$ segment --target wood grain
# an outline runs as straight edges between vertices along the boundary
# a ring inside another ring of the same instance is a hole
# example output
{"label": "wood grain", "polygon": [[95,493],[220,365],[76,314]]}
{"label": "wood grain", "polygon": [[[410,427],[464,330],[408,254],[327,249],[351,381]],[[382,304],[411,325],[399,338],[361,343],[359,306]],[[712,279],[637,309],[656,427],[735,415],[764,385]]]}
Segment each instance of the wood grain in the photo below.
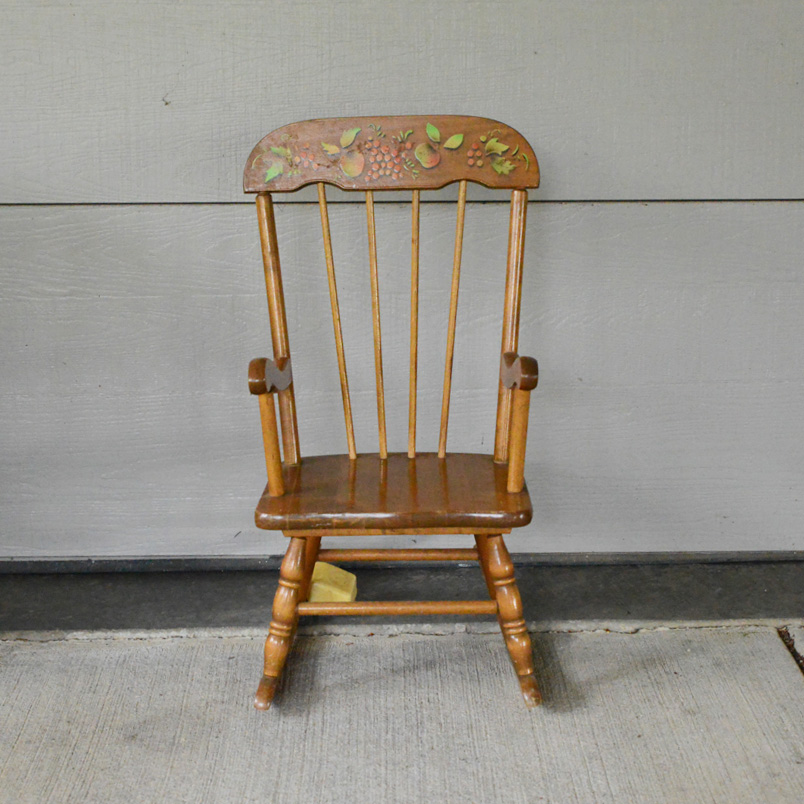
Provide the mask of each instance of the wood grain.
{"label": "wood grain", "polygon": [[284,487],[278,429],[276,414],[274,394],[263,393],[258,396],[263,442],[267,473],[267,484],[268,494],[276,497],[284,494]]}
{"label": "wood grain", "polygon": [[325,615],[356,616],[379,615],[393,616],[418,615],[482,615],[495,614],[497,610],[497,602],[490,600],[441,601],[426,601],[413,600],[409,601],[380,601],[324,602],[300,603],[298,607],[300,616],[318,616]]}
{"label": "wood grain", "polygon": [[248,382],[250,394],[269,394],[285,390],[292,384],[292,370],[290,358],[280,358],[277,362],[266,358],[255,358],[249,363]]}
{"label": "wood grain", "polygon": [[471,181],[494,189],[535,188],[539,186],[539,168],[533,149],[521,134],[502,122],[486,118],[455,115],[430,115],[426,116],[346,117],[309,120],[286,125],[268,134],[256,145],[247,159],[243,177],[244,193],[292,192],[308,184],[324,182],[348,190],[434,190],[455,182]]}
{"label": "wood grain", "polygon": [[526,391],[531,391],[537,387],[538,381],[538,364],[534,357],[521,356],[514,352],[506,352],[502,354],[500,380],[505,389],[520,389]]}
{"label": "wood grain", "polygon": [[285,467],[285,494],[281,497],[272,496],[268,488],[258,504],[254,520],[260,528],[288,531],[317,529],[384,529],[497,528],[504,530],[527,525],[532,515],[530,500],[526,489],[514,494],[508,492],[506,467],[495,463],[489,455],[450,453],[444,460],[431,453],[419,453],[415,459],[409,459],[406,454],[391,453],[385,461],[374,455],[359,454],[354,461],[343,455],[311,456],[298,465]]}
{"label": "wood grain", "polygon": [[382,348],[382,336],[376,234],[373,191],[367,191],[365,195],[368,232],[369,266],[371,289],[371,309],[373,329],[373,342],[379,442],[379,454],[382,459],[388,455],[387,445],[385,399]]}
{"label": "wood grain", "polygon": [[[274,359],[277,364],[290,359],[290,352],[288,330],[275,220],[271,196],[267,193],[260,193],[256,199],[257,215],[273,349]],[[300,462],[299,440],[294,388],[292,383],[278,393],[278,402],[282,426],[283,458],[285,463],[294,464]]]}
{"label": "wood grain", "polygon": [[456,328],[464,229],[465,211],[467,192],[467,181],[460,181],[455,237],[453,252],[453,266],[451,286],[445,362],[438,450],[439,457],[443,458],[446,454],[448,427]]}
{"label": "wood grain", "polygon": [[412,194],[411,207],[412,224],[411,243],[411,264],[410,341],[409,386],[408,419],[408,458],[414,458],[416,453],[417,378],[418,366],[418,322],[419,300],[419,265],[420,243],[420,190],[414,190]]}
{"label": "wood grain", "polygon": [[417,549],[413,548],[403,549],[373,549],[361,548],[352,550],[336,549],[323,550],[319,554],[319,560],[332,562],[339,561],[353,562],[358,561],[366,561],[370,562],[381,561],[458,561],[462,562],[479,560],[476,549]]}
{"label": "wood grain", "polygon": [[517,387],[513,394],[509,450],[507,490],[512,493],[522,491],[524,484],[524,473],[527,439],[530,398],[531,391]]}
{"label": "wood grain", "polygon": [[[520,315],[525,245],[525,232],[527,213],[527,192],[520,190],[514,190],[511,195],[511,202],[508,238],[508,249],[502,332],[501,360],[504,364],[506,353],[517,353],[520,324]],[[495,460],[502,462],[507,461],[510,438],[511,417],[513,396],[511,388],[506,386],[501,375],[498,388],[498,394],[494,452]]]}
{"label": "wood grain", "polygon": [[328,282],[341,390],[347,441],[347,446],[350,457],[354,458],[356,454],[356,448],[347,370],[346,365],[336,279],[328,210],[325,186],[321,182],[317,185]]}

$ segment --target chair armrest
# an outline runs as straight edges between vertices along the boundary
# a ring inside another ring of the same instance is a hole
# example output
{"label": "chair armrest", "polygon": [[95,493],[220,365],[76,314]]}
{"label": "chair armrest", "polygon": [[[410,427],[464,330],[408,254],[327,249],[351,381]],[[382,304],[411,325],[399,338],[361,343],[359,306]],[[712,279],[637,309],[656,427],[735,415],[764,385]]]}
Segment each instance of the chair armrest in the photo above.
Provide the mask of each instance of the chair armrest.
{"label": "chair armrest", "polygon": [[538,364],[535,358],[519,355],[513,352],[507,352],[502,355],[500,373],[500,379],[504,387],[530,391],[536,388],[538,381]]}
{"label": "chair armrest", "polygon": [[538,363],[534,358],[520,355],[512,352],[502,354],[500,377],[503,386],[513,390],[513,397],[508,451],[509,459],[507,485],[507,491],[511,493],[521,492],[524,487],[524,465],[527,436],[530,393],[538,384]]}
{"label": "chair armrest", "polygon": [[255,358],[250,362],[248,379],[250,393],[257,395],[286,390],[292,382],[292,372],[290,358],[280,358],[276,361],[266,358]]}
{"label": "chair armrest", "polygon": [[292,382],[292,372],[289,358],[281,358],[276,361],[265,358],[254,358],[249,365],[249,389],[251,393],[258,396],[260,412],[269,491],[270,496],[282,496],[285,492],[280,452],[278,427],[273,393],[286,390]]}

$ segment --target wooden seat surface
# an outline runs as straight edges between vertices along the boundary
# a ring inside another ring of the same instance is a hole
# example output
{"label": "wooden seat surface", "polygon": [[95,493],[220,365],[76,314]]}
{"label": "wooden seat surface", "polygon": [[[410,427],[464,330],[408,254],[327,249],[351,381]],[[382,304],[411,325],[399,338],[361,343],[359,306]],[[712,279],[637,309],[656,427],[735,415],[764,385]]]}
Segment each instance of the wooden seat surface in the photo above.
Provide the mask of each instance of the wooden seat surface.
{"label": "wooden seat surface", "polygon": [[360,454],[352,461],[348,455],[306,456],[300,464],[283,466],[285,493],[278,497],[270,497],[267,486],[257,506],[255,520],[258,527],[272,530],[327,529],[363,529],[452,528],[508,530],[528,524],[533,516],[527,487],[517,494],[506,491],[508,465],[494,462],[491,455],[449,453],[442,460],[434,453],[419,453],[412,459],[402,453],[391,453],[385,461],[376,454]]}

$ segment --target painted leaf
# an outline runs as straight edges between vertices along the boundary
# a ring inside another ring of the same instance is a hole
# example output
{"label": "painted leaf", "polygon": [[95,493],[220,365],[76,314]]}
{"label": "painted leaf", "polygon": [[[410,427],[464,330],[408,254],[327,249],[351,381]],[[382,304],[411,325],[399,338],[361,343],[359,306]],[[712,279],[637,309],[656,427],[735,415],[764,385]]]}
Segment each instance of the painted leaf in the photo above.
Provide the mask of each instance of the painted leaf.
{"label": "painted leaf", "polygon": [[502,154],[509,150],[509,146],[500,143],[496,137],[489,139],[485,146],[485,153]]}
{"label": "painted leaf", "polygon": [[269,182],[275,178],[279,175],[283,173],[283,164],[280,162],[274,162],[269,168],[266,173],[264,181]]}
{"label": "painted leaf", "polygon": [[500,158],[492,161],[492,167],[499,175],[508,175],[511,171],[515,169],[516,165],[507,160]]}
{"label": "painted leaf", "polygon": [[464,138],[464,134],[455,134],[448,138],[443,147],[447,149],[456,149],[460,147],[462,143]]}
{"label": "painted leaf", "polygon": [[528,156],[523,152],[518,156],[526,162],[526,170],[530,170],[530,162]]}
{"label": "painted leaf", "polygon": [[340,144],[342,148],[346,148],[350,146],[354,141],[357,135],[361,130],[361,128],[352,128],[354,129],[345,130],[342,134],[340,140]]}
{"label": "painted leaf", "polygon": [[426,123],[426,131],[428,136],[432,141],[437,143],[441,141],[441,136],[439,130],[435,126],[430,123]]}
{"label": "painted leaf", "polygon": [[321,145],[325,152],[330,155],[335,155],[341,152],[338,146],[328,143],[321,142]]}
{"label": "painted leaf", "polygon": [[271,151],[275,154],[282,157],[289,159],[291,157],[291,153],[289,149],[284,147],[271,147]]}

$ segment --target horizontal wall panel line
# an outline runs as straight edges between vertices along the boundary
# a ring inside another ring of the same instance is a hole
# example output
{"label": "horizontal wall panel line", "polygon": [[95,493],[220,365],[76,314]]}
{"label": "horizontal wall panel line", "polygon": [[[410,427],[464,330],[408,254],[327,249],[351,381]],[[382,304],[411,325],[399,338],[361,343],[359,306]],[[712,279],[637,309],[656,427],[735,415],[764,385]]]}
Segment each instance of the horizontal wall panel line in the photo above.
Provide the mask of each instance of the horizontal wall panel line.
{"label": "horizontal wall panel line", "polygon": [[[16,558],[0,559],[0,574],[29,574],[119,572],[188,572],[255,571],[278,570],[282,560],[281,554],[263,556],[199,555],[156,555],[152,556]],[[512,553],[512,560],[516,566],[628,566],[706,564],[761,564],[787,562],[804,562],[804,551],[752,551],[650,552]],[[422,564],[414,562],[402,562],[394,564],[395,570],[414,569],[421,572]],[[388,567],[387,563],[379,562],[360,563],[361,570],[369,566]],[[447,566],[448,562],[431,561],[426,566]],[[343,566],[355,566],[355,562],[338,562]]]}
{"label": "horizontal wall panel line", "polygon": [[[566,199],[559,201],[549,199],[529,198],[528,203],[555,206],[570,204],[800,204],[804,198],[616,198],[581,198],[574,200]],[[45,201],[37,203],[0,203],[0,209],[22,209],[80,207],[227,207],[250,206],[254,203],[253,198],[240,201],[52,201]],[[468,203],[495,206],[510,203],[507,197],[499,200],[479,199],[475,201],[468,199]],[[318,201],[286,201],[280,193],[273,196],[278,204],[285,202],[307,206],[318,206]],[[328,204],[364,204],[363,197],[352,200],[328,200]],[[407,203],[405,199],[392,198],[384,201],[380,198],[375,198],[376,203],[397,204]],[[420,203],[425,204],[454,204],[454,201],[435,199],[429,201],[425,198]]]}

